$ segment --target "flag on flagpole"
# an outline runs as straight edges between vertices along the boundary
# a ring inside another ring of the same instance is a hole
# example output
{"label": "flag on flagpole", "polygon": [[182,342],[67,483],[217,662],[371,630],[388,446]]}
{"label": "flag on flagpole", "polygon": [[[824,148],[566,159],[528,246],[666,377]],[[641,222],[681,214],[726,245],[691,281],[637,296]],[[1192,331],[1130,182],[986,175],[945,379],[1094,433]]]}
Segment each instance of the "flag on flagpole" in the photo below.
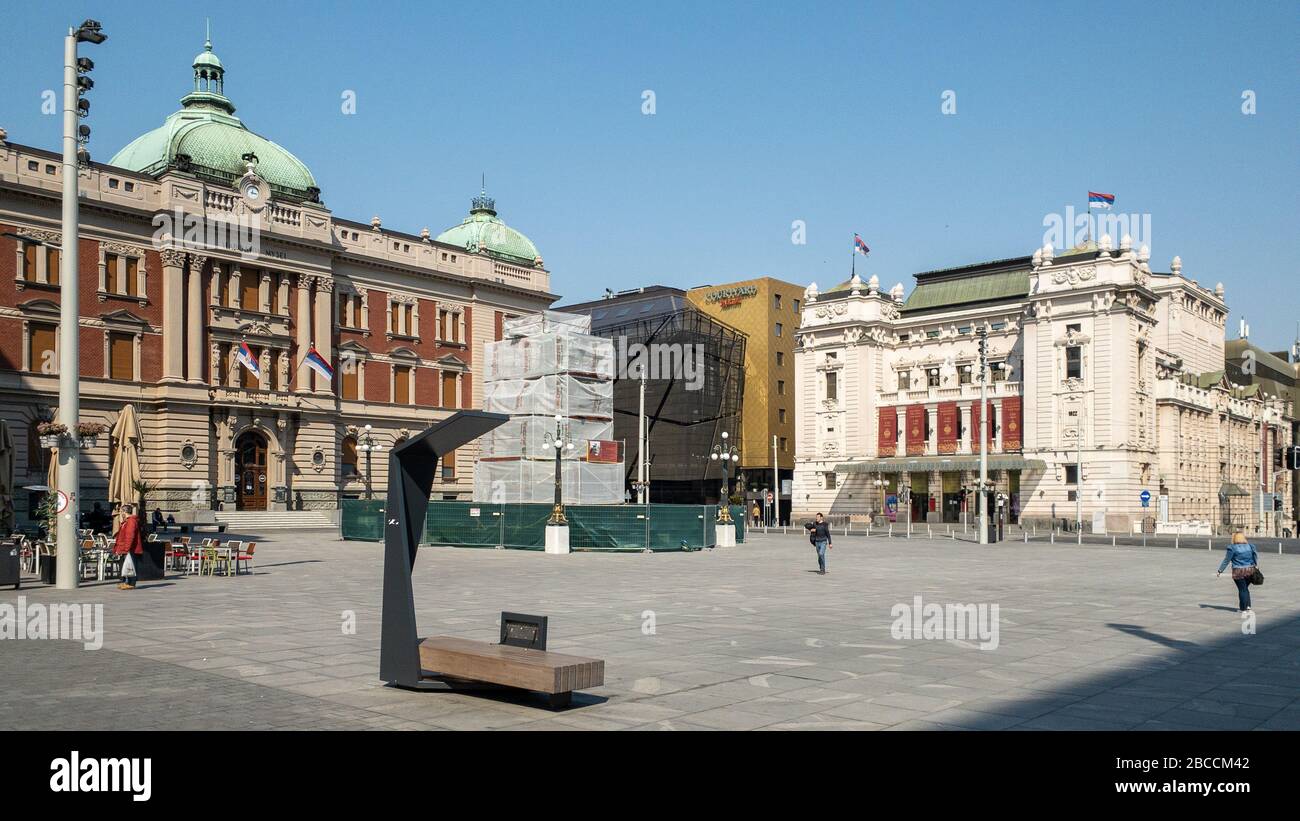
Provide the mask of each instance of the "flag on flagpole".
{"label": "flag on flagpole", "polygon": [[320,354],[313,344],[305,358],[305,364],[314,370],[326,380],[332,382],[334,374],[334,370],[330,365]]}
{"label": "flag on flagpole", "polygon": [[241,341],[237,355],[237,360],[259,380],[261,377],[261,370],[256,358],[246,341]]}
{"label": "flag on flagpole", "polygon": [[1113,206],[1115,198],[1113,194],[1088,191],[1088,205],[1089,209],[1096,208],[1108,209]]}
{"label": "flag on flagpole", "polygon": [[869,247],[856,232],[854,235],[854,252],[865,255],[869,254]]}

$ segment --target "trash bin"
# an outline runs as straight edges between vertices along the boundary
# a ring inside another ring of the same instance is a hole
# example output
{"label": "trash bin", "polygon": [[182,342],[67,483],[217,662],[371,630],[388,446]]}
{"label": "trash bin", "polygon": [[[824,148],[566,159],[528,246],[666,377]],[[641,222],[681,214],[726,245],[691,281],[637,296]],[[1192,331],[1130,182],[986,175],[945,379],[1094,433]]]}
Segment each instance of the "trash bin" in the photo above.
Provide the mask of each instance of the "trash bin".
{"label": "trash bin", "polygon": [[988,529],[988,543],[992,544],[999,542],[999,528],[997,522],[991,518],[990,518],[987,525]]}
{"label": "trash bin", "polygon": [[55,555],[45,555],[40,557],[40,578],[43,583],[50,585],[56,584],[57,558]]}
{"label": "trash bin", "polygon": [[0,542],[0,586],[13,585],[14,589],[19,589],[21,584],[19,547],[14,541]]}

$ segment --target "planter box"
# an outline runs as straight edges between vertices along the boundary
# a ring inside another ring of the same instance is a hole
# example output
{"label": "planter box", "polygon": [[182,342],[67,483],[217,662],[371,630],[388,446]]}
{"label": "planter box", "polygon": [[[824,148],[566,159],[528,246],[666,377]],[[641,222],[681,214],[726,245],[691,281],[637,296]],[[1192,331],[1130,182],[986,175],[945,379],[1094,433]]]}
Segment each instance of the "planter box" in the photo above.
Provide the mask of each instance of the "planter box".
{"label": "planter box", "polygon": [[40,435],[40,443],[43,448],[51,449],[59,447],[61,437],[58,435]]}
{"label": "planter box", "polygon": [[92,436],[90,437],[85,437],[81,438],[79,444],[82,449],[97,448],[98,436]]}

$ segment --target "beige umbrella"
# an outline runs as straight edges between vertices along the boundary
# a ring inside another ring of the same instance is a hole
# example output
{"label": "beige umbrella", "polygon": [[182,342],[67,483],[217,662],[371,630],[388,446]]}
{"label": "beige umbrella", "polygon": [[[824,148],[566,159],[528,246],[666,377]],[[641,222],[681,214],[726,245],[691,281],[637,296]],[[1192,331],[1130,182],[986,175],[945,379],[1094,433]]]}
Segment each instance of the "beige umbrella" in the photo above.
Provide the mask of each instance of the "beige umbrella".
{"label": "beige umbrella", "polygon": [[0,534],[12,531],[14,524],[14,491],[15,453],[13,439],[7,421],[0,419]]}
{"label": "beige umbrella", "polygon": [[108,495],[110,503],[117,503],[113,519],[113,528],[114,535],[127,517],[124,508],[125,504],[138,502],[138,493],[135,487],[141,479],[139,456],[141,437],[137,416],[133,405],[125,405],[110,435],[110,446],[113,460],[109,478]]}

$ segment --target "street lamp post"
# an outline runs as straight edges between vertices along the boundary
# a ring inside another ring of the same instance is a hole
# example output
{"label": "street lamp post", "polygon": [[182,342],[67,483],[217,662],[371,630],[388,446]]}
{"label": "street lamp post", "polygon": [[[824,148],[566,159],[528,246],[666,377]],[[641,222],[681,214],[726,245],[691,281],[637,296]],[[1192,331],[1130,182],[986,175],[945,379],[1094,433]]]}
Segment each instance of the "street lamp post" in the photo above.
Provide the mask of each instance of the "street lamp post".
{"label": "street lamp post", "polygon": [[59,421],[69,429],[60,445],[57,484],[67,499],[62,515],[63,525],[57,529],[56,588],[75,589],[78,585],[77,526],[79,522],[79,444],[75,435],[79,419],[79,352],[78,251],[79,229],[79,168],[82,163],[89,165],[89,153],[78,145],[89,138],[89,126],[78,127],[78,119],[89,114],[89,102],[80,95],[94,86],[88,75],[94,64],[88,59],[78,59],[77,50],[79,42],[98,44],[107,40],[98,22],[88,19],[75,29],[70,28],[65,40],[62,181],[62,242],[60,273]]}
{"label": "street lamp post", "polygon": [[562,484],[561,461],[564,450],[572,451],[575,444],[571,441],[565,442],[562,433],[563,416],[557,414],[554,418],[556,425],[555,435],[548,433],[544,435],[544,447],[553,448],[555,456],[554,503],[552,512],[548,520],[548,525],[567,525],[567,518],[565,514],[562,493]]}
{"label": "street lamp post", "polygon": [[723,474],[717,523],[728,524],[733,522],[729,510],[729,469],[732,463],[738,462],[739,457],[736,447],[727,445],[728,432],[721,432],[722,444],[714,445],[710,454],[710,460],[715,461],[721,460]]}
{"label": "street lamp post", "polygon": [[978,544],[988,544],[988,516],[986,492],[988,477],[988,468],[987,457],[988,443],[985,436],[985,431],[988,424],[988,402],[987,343],[988,331],[986,326],[979,326],[978,331],[980,399],[980,423],[976,433],[980,456],[980,472],[977,501]]}
{"label": "street lamp post", "polygon": [[371,424],[367,423],[362,434],[358,439],[358,448],[365,453],[366,461],[366,496],[368,500],[373,498],[372,485],[372,453],[382,451],[383,447],[373,436]]}

